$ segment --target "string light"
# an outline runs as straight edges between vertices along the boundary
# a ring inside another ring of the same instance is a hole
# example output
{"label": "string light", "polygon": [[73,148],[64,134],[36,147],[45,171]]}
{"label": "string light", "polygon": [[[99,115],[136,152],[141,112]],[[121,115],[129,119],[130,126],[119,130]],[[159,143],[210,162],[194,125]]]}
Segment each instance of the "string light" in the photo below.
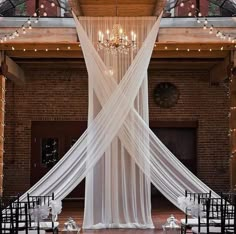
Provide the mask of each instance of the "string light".
{"label": "string light", "polygon": [[26,50],[24,47],[23,51],[25,52]]}
{"label": "string light", "polygon": [[207,27],[204,23],[203,29],[206,30],[207,28]]}
{"label": "string light", "polygon": [[169,49],[167,48],[169,47],[165,46],[165,50]]}
{"label": "string light", "polygon": [[46,47],[45,51],[48,52],[48,49]]}
{"label": "string light", "polygon": [[189,52],[190,50],[188,47],[187,51]]}
{"label": "string light", "polygon": [[204,24],[207,25],[208,23],[208,21],[205,17]]}
{"label": "string light", "polygon": [[72,48],[69,46],[66,48],[69,50]]}
{"label": "string light", "polygon": [[[37,24],[39,20],[40,7],[41,9],[45,9],[45,5],[43,4],[41,4],[39,8],[33,13],[33,15],[27,19],[27,21],[22,25],[21,30],[22,28],[22,33],[25,34],[26,34],[26,28],[32,29],[32,19],[31,17],[32,17],[37,17],[34,21],[33,19],[33,23]],[[0,42],[3,43],[7,41],[8,39],[11,40],[15,38],[15,37],[19,37],[20,35],[18,31],[17,31],[13,33],[8,34],[10,35],[5,35],[2,39],[0,36]],[[55,7],[56,6],[55,2],[51,2],[51,7]],[[47,12],[45,11],[44,10],[43,16],[47,17]],[[30,26],[25,26],[28,25]]]}
{"label": "string light", "polygon": [[199,18],[197,18],[197,23],[200,24],[201,22]]}
{"label": "string light", "polygon": [[191,8],[194,9],[195,7],[195,5],[193,4],[191,4]]}
{"label": "string light", "polygon": [[188,14],[189,17],[192,16],[192,12],[190,10]]}
{"label": "string light", "polygon": [[184,2],[181,2],[180,5],[180,7],[184,7]]}
{"label": "string light", "polygon": [[37,52],[37,49],[35,47],[34,51]]}
{"label": "string light", "polygon": [[176,51],[180,50],[178,49],[180,48],[176,48]]}

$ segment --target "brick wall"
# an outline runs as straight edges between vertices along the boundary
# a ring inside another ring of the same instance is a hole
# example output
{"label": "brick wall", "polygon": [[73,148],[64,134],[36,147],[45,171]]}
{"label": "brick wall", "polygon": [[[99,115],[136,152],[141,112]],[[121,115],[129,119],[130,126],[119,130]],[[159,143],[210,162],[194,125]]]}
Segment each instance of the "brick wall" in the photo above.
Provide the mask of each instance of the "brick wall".
{"label": "brick wall", "polygon": [[[24,86],[16,86],[7,79],[6,107],[5,148],[4,186],[5,194],[14,194],[17,192],[24,192],[30,185],[30,166],[31,144],[31,121],[78,121],[87,119],[87,74],[85,70],[80,71],[76,70],[67,70],[48,68],[42,65],[40,69],[26,69],[27,80]],[[211,86],[209,83],[209,75],[207,72],[193,71],[166,71],[152,70],[149,72],[150,116],[150,120],[181,121],[199,121],[197,142],[198,168],[199,177],[215,190],[227,190],[229,187],[228,162],[229,150],[228,133],[228,100],[225,89],[221,86]],[[152,96],[153,90],[156,84],[162,81],[168,81],[174,83],[178,88],[180,92],[180,97],[178,103],[175,107],[168,109],[161,109],[157,107],[153,100]]]}
{"label": "brick wall", "polygon": [[[192,71],[161,71],[155,70],[148,72],[151,79],[149,83],[149,94],[150,116],[150,120],[178,121],[185,122],[198,121],[197,138],[197,166],[198,176],[211,187],[217,191],[225,190],[229,190],[229,140],[228,135],[229,123],[228,114],[229,106],[226,87],[220,86],[211,86],[209,80],[209,76],[208,72]],[[178,88],[180,92],[180,95],[178,103],[175,107],[168,109],[158,108],[155,104],[152,97],[154,87],[158,82],[162,82],[164,81],[174,83]]]}

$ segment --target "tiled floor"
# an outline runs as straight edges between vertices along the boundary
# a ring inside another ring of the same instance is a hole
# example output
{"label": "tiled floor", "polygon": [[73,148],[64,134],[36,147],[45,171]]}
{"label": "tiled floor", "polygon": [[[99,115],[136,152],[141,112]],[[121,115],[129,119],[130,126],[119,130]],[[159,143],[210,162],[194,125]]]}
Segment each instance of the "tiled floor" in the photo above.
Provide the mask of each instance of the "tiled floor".
{"label": "tiled floor", "polygon": [[[184,214],[165,199],[161,197],[156,197],[152,202],[152,215],[155,228],[154,230],[123,229],[118,229],[88,230],[84,230],[80,231],[83,233],[94,234],[102,233],[109,234],[115,234],[119,233],[126,234],[155,234],[153,233],[158,234],[163,233],[162,229],[162,225],[165,223],[167,218],[172,214],[179,220],[180,219],[184,217]],[[72,217],[80,227],[82,226],[83,216],[83,201],[64,201],[63,204],[63,208],[62,212],[59,217],[60,227],[61,231],[63,228],[65,223],[69,217]]]}

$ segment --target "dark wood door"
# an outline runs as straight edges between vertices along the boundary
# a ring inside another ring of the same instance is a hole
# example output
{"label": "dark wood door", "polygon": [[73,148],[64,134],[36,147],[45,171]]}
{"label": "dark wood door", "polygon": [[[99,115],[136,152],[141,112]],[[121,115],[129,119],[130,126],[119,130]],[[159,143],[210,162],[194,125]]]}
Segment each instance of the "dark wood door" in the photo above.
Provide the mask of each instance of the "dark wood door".
{"label": "dark wood door", "polygon": [[[87,126],[87,122],[73,121],[41,121],[32,122],[31,147],[31,185],[35,184],[42,177],[55,165],[57,161],[61,159],[70,148],[85,131]],[[74,197],[78,198],[80,197],[84,197],[84,187],[85,182],[83,180],[80,184],[68,197]]]}
{"label": "dark wood door", "polygon": [[[165,145],[185,166],[195,174],[197,173],[196,154],[196,141],[197,143],[196,134],[196,128],[194,127],[152,127],[152,130]],[[158,195],[158,193],[155,188],[152,188],[152,195]]]}

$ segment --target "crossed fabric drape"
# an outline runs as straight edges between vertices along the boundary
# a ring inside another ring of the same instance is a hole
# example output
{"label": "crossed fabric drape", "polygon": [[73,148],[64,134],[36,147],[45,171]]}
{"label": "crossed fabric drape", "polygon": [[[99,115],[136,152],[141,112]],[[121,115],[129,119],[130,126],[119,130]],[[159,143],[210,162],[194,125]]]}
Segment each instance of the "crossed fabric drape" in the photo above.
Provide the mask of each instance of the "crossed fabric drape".
{"label": "crossed fabric drape", "polygon": [[[151,206],[150,181],[143,173],[132,158],[124,145],[120,135],[116,135],[102,157],[86,177],[85,206],[83,228],[94,228],[154,228],[151,217]],[[138,35],[136,48],[126,53],[115,53],[111,51],[108,52],[104,49],[99,51],[99,55],[105,66],[102,71],[95,68],[90,55],[94,56],[95,50],[89,51],[87,47],[88,42],[84,43],[82,38],[80,38],[82,49],[83,50],[89,76],[89,103],[88,124],[99,112],[111,94],[110,92],[104,99],[105,92],[103,87],[107,86],[114,90],[112,85],[107,82],[97,78],[97,74],[105,75],[116,84],[119,84],[154,24],[157,17],[80,17],[79,20],[87,34],[90,42],[92,42],[95,48],[97,47],[98,33],[100,30],[104,32],[116,25],[120,25],[127,35],[133,31]],[[145,72],[141,86],[132,105],[146,123],[148,124],[148,99],[147,72]],[[149,140],[144,138],[140,134],[140,140]],[[104,92],[102,97],[100,91]],[[109,35],[105,35],[105,39]],[[128,124],[132,124],[131,120]]]}
{"label": "crossed fabric drape", "polygon": [[[118,145],[122,145],[121,149],[125,151],[123,159],[117,157],[119,164],[126,156],[131,158],[136,164],[131,165],[126,169],[118,167],[123,173],[123,179],[120,183],[125,190],[130,184],[125,185],[124,177],[129,170],[134,170],[138,172],[136,178],[141,177],[134,182],[138,185],[138,190],[132,187],[132,192],[137,192],[142,185],[148,186],[148,179],[152,182],[159,191],[178,207],[177,198],[184,195],[185,189],[194,192],[207,192],[211,189],[201,181],[194,175],[166,148],[149,128],[145,116],[138,104],[139,98],[144,98],[143,105],[145,105],[147,97],[142,88],[147,86],[145,81],[148,67],[160,22],[160,18],[155,22],[139,50],[130,65],[120,76],[110,74],[110,69],[98,54],[79,21],[75,18],[76,27],[79,36],[89,74],[93,79],[89,81],[94,93],[91,97],[101,105],[88,110],[93,115],[89,120],[89,126],[82,136],[58,163],[37,183],[20,198],[22,200],[26,199],[27,192],[33,195],[45,195],[55,192],[55,199],[63,199],[78,185],[85,176],[91,176],[89,180],[93,180],[95,176],[91,169],[98,167],[102,164],[109,168],[110,163],[104,163],[104,158],[108,158],[110,149]],[[131,205],[129,205],[135,201],[129,200],[127,196],[126,204],[123,205],[122,210],[125,207],[135,210],[125,217],[125,209],[119,213],[113,213],[113,207],[109,208],[104,205],[104,211],[97,216],[90,213],[92,209],[95,213],[96,206],[89,210],[89,204],[86,204],[84,228],[108,227],[121,226],[128,227],[152,227],[152,225],[149,209],[135,212],[137,202]],[[109,196],[105,195],[101,203],[107,204],[111,204]],[[103,187],[103,183],[111,184],[110,179],[103,176],[104,180],[99,185]],[[121,190],[125,197],[130,192]],[[146,198],[143,192],[141,200]],[[86,195],[93,186],[86,190]],[[217,197],[216,193],[212,192],[213,197]],[[149,198],[144,202],[149,205]],[[107,189],[112,193],[113,189]],[[114,167],[109,169],[115,171]],[[115,191],[120,191],[117,187]],[[113,196],[117,196],[117,194],[111,194]],[[139,199],[136,193],[136,199]],[[86,203],[88,203],[87,196]]]}

